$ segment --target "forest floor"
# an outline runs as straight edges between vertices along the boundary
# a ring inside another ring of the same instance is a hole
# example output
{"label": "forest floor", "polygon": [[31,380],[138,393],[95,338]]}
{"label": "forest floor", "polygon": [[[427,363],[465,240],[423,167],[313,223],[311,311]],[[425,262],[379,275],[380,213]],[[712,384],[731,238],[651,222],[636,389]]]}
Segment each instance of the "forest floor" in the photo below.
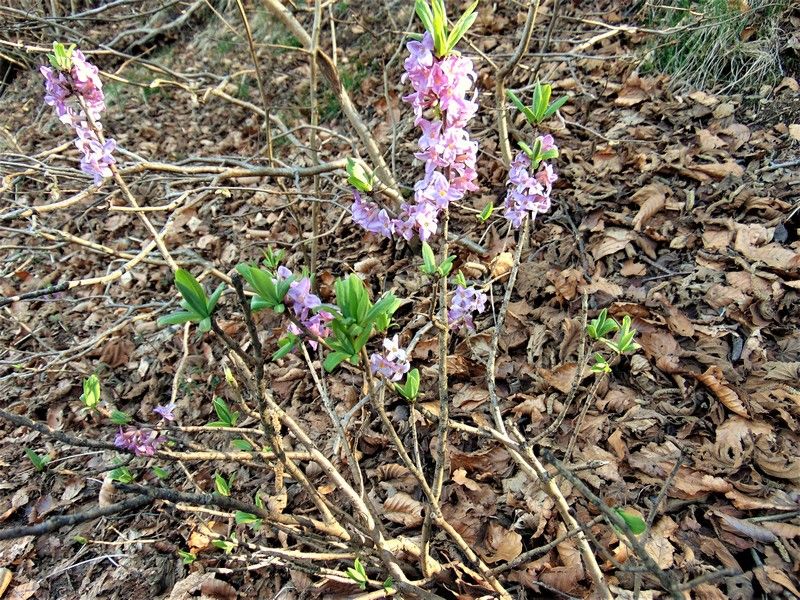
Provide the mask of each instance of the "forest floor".
{"label": "forest floor", "polygon": [[[641,66],[652,38],[625,2],[603,1],[563,3],[548,47],[543,47],[554,3],[544,2],[530,48],[507,83],[524,96],[538,77],[571,99],[545,129],[561,146],[553,209],[535,220],[509,310],[496,370],[502,411],[532,438],[566,412],[564,422],[536,445],[561,455],[574,444],[570,461],[579,477],[609,505],[631,507],[647,517],[662,492],[645,545],[657,564],[682,582],[724,568],[730,576],[701,584],[690,593],[694,599],[800,597],[800,194],[800,74],[794,72],[759,90],[728,96],[709,90],[673,91],[669,77]],[[108,106],[103,127],[117,140],[121,167],[145,160],[194,165],[265,165],[268,154],[261,99],[235,3],[218,14],[200,14],[148,41],[142,32],[118,36],[133,26],[131,20],[91,19],[57,24],[18,13],[0,36],[36,47],[1,89],[0,296],[7,297],[114,271],[150,237],[110,180],[82,201],[57,211],[4,219],[11,211],[68,198],[91,184],[77,169],[67,130],[43,103],[42,65],[49,27],[89,52],[101,41],[149,61],[132,60],[104,51],[91,56],[103,71]],[[98,372],[107,404],[153,424],[152,409],[176,394],[178,424],[197,427],[215,419],[211,398],[226,395],[224,347],[207,335],[156,326],[175,300],[171,271],[155,253],[121,279],[0,307],[0,407],[83,437],[112,441],[117,428],[81,409],[82,378]],[[309,261],[311,200],[322,202],[317,279],[323,301],[331,300],[333,278],[356,271],[376,296],[388,289],[406,301],[395,318],[402,343],[408,344],[429,320],[431,290],[419,267],[419,247],[366,234],[349,219],[350,194],[341,175],[321,177],[316,193],[309,178],[242,177],[220,181],[208,174],[145,172],[125,176],[141,205],[158,206],[179,200],[176,210],[149,213],[159,229],[172,214],[165,242],[179,262],[216,287],[211,267],[228,274],[238,262],[258,260],[267,247],[284,249],[289,266],[298,270]],[[356,597],[357,587],[267,565],[255,571],[211,545],[203,527],[233,530],[251,542],[260,536],[221,517],[162,504],[138,513],[104,518],[42,536],[0,541],[0,575],[13,575],[4,598],[189,598],[208,572],[231,585],[205,596],[251,598]],[[505,183],[495,122],[494,65],[512,54],[525,16],[524,6],[487,2],[461,50],[477,63],[480,112],[469,128],[479,144],[479,187],[451,215],[450,229],[485,248],[484,254],[456,245],[457,265],[470,280],[491,284],[491,308],[477,320],[477,333],[452,339],[448,358],[453,419],[478,426],[490,418],[484,364],[516,239],[500,214],[483,223],[475,215],[489,202],[501,205]],[[555,539],[565,532],[551,499],[522,475],[502,445],[452,434],[442,509],[471,547],[492,567]],[[341,79],[400,182],[411,186],[421,171],[411,159],[417,136],[401,79],[405,30],[418,31],[411,4],[354,1],[331,4]],[[36,431],[0,420],[0,528],[23,525],[96,506],[102,478],[115,453],[67,447]],[[304,145],[309,145],[310,62],[292,37],[261,8],[249,7],[274,137],[282,124],[290,131],[270,144],[276,165],[313,165]],[[387,512],[388,526],[414,536],[421,527],[421,498],[379,427],[367,413],[353,427],[372,498]],[[592,586],[572,539],[503,574],[503,581],[519,598],[586,598]],[[580,367],[585,295],[590,319],[603,307],[616,317],[631,315],[642,348],[601,380],[585,368],[572,406],[563,406]],[[332,432],[302,358],[292,355],[268,366],[276,398],[329,451]],[[236,473],[235,493],[248,498],[268,481],[257,467],[213,461],[168,464],[137,458],[131,465],[140,481],[157,482],[151,466],[167,467],[173,487],[213,492],[215,472]],[[333,94],[319,86],[321,161],[353,155],[360,147]],[[592,526],[600,565],[618,597],[633,597],[636,575],[621,568],[630,556],[610,526]],[[416,339],[412,363],[422,371],[422,405],[436,408],[437,335],[430,329]],[[343,413],[359,402],[360,377],[346,370],[329,379],[330,393]],[[450,598],[477,598],[491,594],[468,574],[455,573],[436,592]],[[569,482],[561,485],[579,523],[592,520],[598,512]],[[231,301],[222,302],[222,327],[235,339],[247,335]],[[408,407],[395,399],[387,408],[404,440],[410,435]],[[191,438],[207,448],[228,448],[231,436],[206,431]],[[431,462],[436,425],[419,418],[419,434]],[[644,577],[639,598],[665,597],[657,581]],[[433,539],[441,560],[457,559],[458,551],[442,538]],[[52,459],[40,473],[25,456],[26,447]],[[260,325],[277,336],[281,320],[265,316]],[[193,551],[198,559],[184,566],[176,550]],[[290,486],[285,513],[303,496]],[[327,15],[321,46],[333,45]],[[310,32],[313,14],[299,11]],[[128,6],[101,15],[124,15]],[[512,134],[525,128],[516,117]]]}

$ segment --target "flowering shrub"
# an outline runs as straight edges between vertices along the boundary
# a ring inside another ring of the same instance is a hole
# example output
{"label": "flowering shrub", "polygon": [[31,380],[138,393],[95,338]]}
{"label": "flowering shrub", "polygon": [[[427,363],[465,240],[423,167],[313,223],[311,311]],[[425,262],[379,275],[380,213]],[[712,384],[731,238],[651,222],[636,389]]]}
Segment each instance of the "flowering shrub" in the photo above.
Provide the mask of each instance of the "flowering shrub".
{"label": "flowering shrub", "polygon": [[[413,185],[413,197],[400,204],[396,216],[379,204],[372,192],[375,178],[361,164],[348,160],[348,181],[354,186],[351,219],[371,234],[421,241],[424,272],[432,292],[431,324],[439,329],[439,401],[435,483],[427,484],[418,447],[413,463],[385,410],[383,392],[387,390],[414,405],[420,392],[420,368],[412,368],[408,349],[400,347],[400,334],[388,334],[401,301],[390,291],[373,300],[365,282],[354,274],[336,280],[327,302],[314,292],[313,273],[291,270],[283,262],[284,254],[267,251],[261,262],[239,264],[231,278],[251,342],[245,349],[214,318],[226,286],[221,285],[209,295],[189,272],[175,267],[175,283],[181,297],[180,310],[159,319],[160,325],[196,324],[201,333],[214,332],[230,351],[232,369],[226,366],[226,380],[242,412],[233,411],[220,396],[211,401],[218,419],[205,427],[247,430],[255,417],[267,442],[259,449],[251,438],[234,440],[242,452],[272,452],[293,479],[313,499],[318,491],[281,449],[287,428],[336,485],[368,518],[362,531],[377,532],[372,545],[383,553],[382,524],[367,522],[375,516],[364,501],[365,491],[358,492],[273,399],[265,366],[269,355],[276,361],[296,350],[306,359],[323,402],[343,440],[346,428],[330,404],[323,373],[317,374],[310,348],[328,373],[342,367],[361,374],[364,392],[398,450],[405,467],[417,478],[426,500],[432,507],[440,503],[445,469],[449,420],[447,359],[450,332],[474,333],[476,316],[485,312],[489,300],[484,285],[468,284],[462,272],[452,273],[457,256],[448,253],[447,239],[442,239],[439,261],[428,241],[437,235],[450,207],[478,188],[477,157],[478,143],[471,139],[467,126],[478,110],[475,69],[472,60],[454,49],[475,18],[473,4],[447,33],[442,0],[434,0],[433,11],[424,0],[417,0],[417,10],[427,31],[409,44],[402,78],[413,90],[402,98],[411,107],[420,135],[414,156],[422,162],[423,176]],[[98,181],[113,174],[114,140],[104,140],[99,119],[105,108],[99,72],[80,51],[55,44],[50,67],[40,68],[45,80],[47,105],[53,106],[60,120],[76,130],[78,148],[84,153],[80,168]],[[559,155],[551,135],[544,135],[521,147],[510,168],[503,214],[515,229],[550,209],[552,188],[557,176],[550,161]],[[136,456],[171,456],[178,445],[171,434],[188,428],[174,428],[176,404],[171,401],[152,410],[160,419],[157,428],[131,424],[124,412],[112,416],[112,423],[119,425],[113,445]],[[520,108],[532,124],[537,124],[564,102],[549,104],[549,87],[536,86],[533,106]],[[263,342],[254,313],[270,311],[284,319],[281,339]],[[605,340],[621,354],[633,344],[630,323],[622,322],[618,341]],[[84,385],[85,407],[95,411],[101,403],[99,382]],[[329,498],[318,502],[324,533],[337,532],[335,515],[327,515]],[[234,478],[214,477],[217,496],[230,497]],[[355,450],[345,447],[354,482],[362,477]],[[236,524],[262,524],[257,514],[237,511]],[[365,587],[369,581],[363,569],[353,568],[347,574]],[[236,544],[235,536],[215,544],[229,552]],[[239,387],[232,370],[251,378],[247,385]],[[502,316],[496,322],[495,349],[502,326]],[[266,511],[257,495],[254,511]],[[514,260],[518,268],[523,239]],[[343,527],[343,541],[354,539]],[[492,214],[485,210],[480,217],[485,222]],[[300,528],[312,519],[290,524]],[[255,399],[258,411],[246,404]],[[429,552],[425,541],[419,552]],[[595,328],[608,334],[606,325]],[[425,511],[435,518],[438,510]],[[379,343],[382,350],[369,353]],[[167,443],[172,452],[160,450]],[[420,444],[414,429],[414,445]],[[405,577],[399,568],[394,576]]]}
{"label": "flowering shrub", "polygon": [[116,162],[112,154],[116,147],[114,139],[102,139],[100,117],[105,108],[104,96],[98,68],[88,61],[82,52],[73,46],[66,48],[61,43],[54,43],[54,53],[49,56],[52,67],[40,66],[40,72],[44,76],[46,91],[44,99],[46,104],[53,107],[60,120],[74,129],[77,136],[74,144],[82,153],[81,170],[94,177],[95,184],[112,175],[110,166]]}

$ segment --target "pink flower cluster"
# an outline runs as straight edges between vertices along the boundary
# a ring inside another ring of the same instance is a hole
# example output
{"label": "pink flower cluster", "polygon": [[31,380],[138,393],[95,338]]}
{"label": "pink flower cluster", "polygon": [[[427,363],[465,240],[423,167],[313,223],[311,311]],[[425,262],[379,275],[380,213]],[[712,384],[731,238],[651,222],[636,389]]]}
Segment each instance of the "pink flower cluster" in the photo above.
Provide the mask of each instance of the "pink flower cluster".
{"label": "pink flower cluster", "polygon": [[[331,333],[326,324],[334,318],[329,312],[321,310],[315,313],[311,311],[322,304],[319,297],[311,292],[311,280],[307,277],[303,277],[292,282],[285,298],[285,303],[297,319],[311,332],[322,339],[326,337]],[[292,271],[285,267],[281,266],[277,270],[277,276],[281,281],[293,277]],[[305,333],[292,322],[288,328],[291,333],[299,336]],[[317,342],[309,339],[309,345],[313,348],[317,348]]]}
{"label": "pink flower cluster", "polygon": [[[110,165],[116,163],[112,153],[117,146],[113,139],[101,141],[89,125],[87,113],[100,130],[100,115],[105,109],[104,95],[98,69],[88,61],[80,50],[74,50],[71,57],[72,67],[68,74],[46,66],[40,66],[40,72],[44,76],[46,89],[44,100],[47,105],[53,106],[58,117],[61,121],[75,129],[77,136],[74,144],[82,153],[81,170],[93,176],[96,183],[111,175]],[[70,98],[80,99],[76,108],[68,103]]]}
{"label": "pink flower cluster", "polygon": [[399,216],[393,219],[374,202],[364,202],[356,192],[352,212],[353,220],[369,231],[389,237],[396,233],[409,241],[416,233],[423,242],[437,233],[439,215],[451,202],[460,200],[467,191],[476,190],[476,172],[477,142],[472,141],[465,127],[477,110],[477,103],[467,97],[477,77],[471,59],[456,54],[437,59],[433,52],[433,40],[430,33],[426,33],[421,41],[413,41],[406,45],[411,55],[406,59],[404,79],[411,81],[414,92],[402,98],[413,106],[416,124],[423,131],[419,141],[419,150],[414,156],[425,162],[425,177],[415,184],[414,202],[402,204]]}
{"label": "pink flower cluster", "polygon": [[120,427],[113,443],[118,447],[127,450],[133,453],[137,456],[153,456],[165,439],[156,432],[149,429],[138,429],[135,427],[129,426],[124,428]]}
{"label": "pink flower cluster", "polygon": [[176,408],[176,404],[174,402],[170,402],[165,405],[159,405],[154,408],[153,412],[159,415],[164,419],[168,421],[172,421],[175,420],[174,409]]}
{"label": "pink flower cluster", "polygon": [[453,295],[448,313],[448,321],[450,325],[457,329],[465,326],[469,331],[474,331],[475,327],[473,317],[473,313],[482,313],[485,309],[488,298],[486,294],[477,290],[473,286],[467,287],[458,284]]}
{"label": "pink flower cluster", "polygon": [[387,338],[383,340],[384,353],[373,353],[370,358],[370,366],[373,374],[378,374],[392,381],[398,381],[410,370],[410,365],[406,351],[399,347],[398,334],[391,339]]}
{"label": "pink flower cluster", "polygon": [[[558,178],[551,164],[543,161],[534,176],[530,174],[531,158],[521,150],[516,156],[509,171],[508,181],[511,186],[506,195],[504,206],[504,212],[507,219],[512,223],[513,227],[518,229],[521,225],[524,218],[528,213],[533,220],[538,213],[547,212],[551,205],[551,199],[552,185]],[[541,138],[541,151],[545,152],[556,149],[552,136],[546,135]]]}

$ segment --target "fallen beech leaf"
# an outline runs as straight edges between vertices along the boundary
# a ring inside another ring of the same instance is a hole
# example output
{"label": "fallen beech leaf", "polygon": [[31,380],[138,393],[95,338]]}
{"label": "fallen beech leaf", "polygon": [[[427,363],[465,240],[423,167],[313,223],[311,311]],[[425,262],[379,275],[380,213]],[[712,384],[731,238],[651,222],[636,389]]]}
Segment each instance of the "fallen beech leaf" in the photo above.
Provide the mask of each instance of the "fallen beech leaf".
{"label": "fallen beech leaf", "polygon": [[402,492],[398,492],[384,502],[384,516],[391,521],[409,527],[415,527],[421,525],[423,520],[422,515],[423,505],[406,493]]}
{"label": "fallen beech leaf", "polygon": [[788,129],[789,135],[795,140],[800,141],[800,124],[789,124]]}
{"label": "fallen beech leaf", "polygon": [[765,565],[763,569],[768,578],[773,582],[781,586],[791,593],[796,598],[800,598],[800,593],[786,574],[777,568],[770,565]]}
{"label": "fallen beech leaf", "polygon": [[741,177],[744,173],[744,168],[731,159],[724,163],[694,164],[688,169],[691,171],[696,171],[716,179],[721,180],[728,176]]}
{"label": "fallen beech leaf", "polygon": [[494,521],[491,521],[488,526],[484,543],[487,552],[484,556],[484,560],[488,563],[507,562],[512,560],[521,554],[523,548],[521,535],[513,531],[507,530]]}
{"label": "fallen beech leaf", "polygon": [[201,594],[218,600],[236,600],[237,596],[236,588],[224,581],[216,579],[208,579],[201,584],[200,588]]}
{"label": "fallen beech leaf", "polygon": [[1,598],[10,584],[13,578],[13,574],[8,568],[2,567],[4,568],[0,568],[0,598]]}
{"label": "fallen beech leaf", "polygon": [[655,183],[646,186],[638,190],[631,198],[632,201],[640,205],[640,209],[632,220],[635,231],[641,231],[643,226],[651,218],[666,206],[666,195],[669,190],[665,185],[659,183]]}
{"label": "fallen beech leaf", "polygon": [[491,278],[500,279],[506,277],[510,271],[513,265],[513,256],[511,252],[502,252],[492,261],[491,268]]}
{"label": "fallen beech leaf", "polygon": [[762,526],[782,538],[793,538],[800,537],[800,526],[789,523],[779,522],[764,522]]}
{"label": "fallen beech leaf", "polygon": [[27,600],[33,596],[40,588],[40,583],[37,581],[28,581],[26,583],[19,585],[11,590],[9,594],[6,598],[6,600]]}
{"label": "fallen beech leaf", "polygon": [[738,394],[728,386],[720,368],[716,366],[711,366],[702,374],[693,376],[699,381],[706,385],[722,404],[732,412],[738,415],[749,419],[750,415]]}
{"label": "fallen beech leaf", "polygon": [[627,247],[637,237],[636,233],[627,229],[615,228],[607,228],[597,242],[591,245],[590,251],[595,260],[611,255]]}
{"label": "fallen beech leaf", "polygon": [[452,477],[453,481],[463,486],[472,491],[478,491],[481,489],[481,485],[468,477],[465,469],[461,468],[462,469],[457,469],[453,472]]}
{"label": "fallen beech leaf", "polygon": [[767,543],[771,543],[777,540],[777,536],[771,531],[755,523],[746,521],[732,516],[716,510],[712,510],[720,519],[722,528],[728,531],[755,541]]}
{"label": "fallen beech leaf", "polygon": [[645,545],[646,551],[662,569],[668,569],[673,565],[674,559],[674,548],[670,542],[663,536],[654,535]]}

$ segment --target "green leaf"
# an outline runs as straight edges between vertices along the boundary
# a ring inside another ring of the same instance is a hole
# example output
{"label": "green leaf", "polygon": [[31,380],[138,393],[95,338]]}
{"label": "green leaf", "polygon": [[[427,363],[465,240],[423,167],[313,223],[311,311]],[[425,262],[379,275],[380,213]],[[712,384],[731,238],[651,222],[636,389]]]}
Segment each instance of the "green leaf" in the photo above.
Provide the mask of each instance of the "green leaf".
{"label": "green leaf", "polygon": [[401,395],[408,400],[412,402],[417,398],[419,392],[420,378],[419,370],[416,367],[407,374],[404,386],[396,386]]}
{"label": "green leaf", "polygon": [[214,397],[212,400],[212,405],[216,413],[219,420],[213,423],[210,423],[209,426],[218,427],[234,427],[236,424],[240,415],[240,412],[231,412],[227,404],[223,398],[219,397]]}
{"label": "green leaf", "polygon": [[364,567],[359,558],[354,559],[354,566],[347,568],[346,575],[355,582],[357,583],[362,590],[366,589],[366,584],[368,580]]}
{"label": "green leaf", "polygon": [[568,101],[568,97],[564,96],[554,101],[547,109],[543,115],[543,120],[548,118],[552,116]]}
{"label": "green leaf", "polygon": [[422,242],[422,250],[423,264],[422,271],[428,274],[432,274],[436,272],[436,265],[435,256],[433,251],[430,245],[426,242]]}
{"label": "green leaf", "polygon": [[279,348],[272,356],[272,361],[278,360],[293,351],[296,346],[298,340],[297,336],[289,332],[285,337],[279,340]]}
{"label": "green leaf", "polygon": [[533,162],[534,159],[534,153],[532,149],[526,143],[522,141],[518,141],[518,144],[520,147],[527,155]]}
{"label": "green leaf", "polygon": [[[536,123],[536,116],[530,108],[524,105],[520,99],[511,91],[507,89],[507,94],[509,98],[512,102],[525,116],[527,121],[532,124]],[[522,144],[520,141],[520,147]]]}
{"label": "green leaf", "polygon": [[197,557],[192,553],[187,551],[181,550],[177,551],[178,556],[182,559],[183,563],[187,565],[191,564],[195,561]]}
{"label": "green leaf", "polygon": [[153,472],[159,479],[164,480],[168,479],[170,477],[170,473],[168,470],[158,466],[155,466],[151,468]]}
{"label": "green leaf", "polygon": [[126,467],[118,467],[110,471],[109,475],[112,481],[116,481],[121,483],[126,484],[132,483],[135,479],[135,477],[131,471]]}
{"label": "green leaf", "polygon": [[481,222],[486,222],[491,216],[494,210],[494,204],[490,201],[483,209],[480,214],[479,218]]}
{"label": "green leaf", "polygon": [[36,470],[40,472],[44,470],[44,469],[51,459],[49,455],[45,455],[41,456],[31,449],[27,448],[26,447],[25,452],[27,456],[33,465]]}
{"label": "green leaf", "polygon": [[238,450],[245,452],[249,452],[253,450],[253,446],[250,443],[243,439],[231,439],[231,445]]}
{"label": "green leaf", "polygon": [[443,0],[432,0],[433,24],[433,37],[435,53],[438,57],[443,58],[447,52],[446,39],[446,34],[447,18]]}
{"label": "green leaf", "polygon": [[226,288],[226,284],[221,283],[212,294],[209,298],[207,304],[207,310],[209,315],[212,314],[222,294]]}
{"label": "green leaf", "polygon": [[235,520],[236,524],[243,524],[251,526],[254,529],[259,529],[262,523],[262,519],[253,514],[241,511],[235,511]]}
{"label": "green leaf", "polygon": [[537,83],[534,89],[533,102],[533,110],[537,118],[537,123],[541,121],[547,108],[552,91],[551,85],[547,84],[542,84],[537,82]]}
{"label": "green leaf", "polygon": [[446,277],[449,275],[452,269],[454,261],[456,257],[455,255],[450,255],[438,266],[437,271],[441,276]]}
{"label": "green leaf", "polygon": [[225,554],[231,554],[234,549],[238,545],[235,538],[235,535],[231,534],[231,541],[225,540],[214,540],[212,543],[214,546],[223,550]]}
{"label": "green leaf", "polygon": [[177,287],[182,296],[189,306],[201,317],[208,317],[209,315],[207,308],[207,301],[205,293],[202,287],[192,275],[187,271],[182,269],[178,269],[175,274],[174,280]]}
{"label": "green leaf", "polygon": [[385,332],[389,327],[392,317],[398,308],[402,305],[402,300],[395,298],[393,303],[382,313],[376,317],[374,325],[376,330],[380,332]]}
{"label": "green leaf", "polygon": [[478,15],[474,12],[478,4],[479,0],[475,0],[466,10],[455,24],[447,39],[447,54],[451,51],[465,34],[474,22]]}
{"label": "green leaf", "polygon": [[112,422],[116,425],[125,425],[130,422],[131,418],[128,414],[122,411],[117,410],[113,410],[110,414],[110,418]]}
{"label": "green leaf", "polygon": [[383,583],[383,588],[387,591],[388,591],[393,588],[394,584],[394,580],[390,575]]}
{"label": "green leaf", "polygon": [[373,190],[374,174],[370,173],[359,163],[348,157],[347,159],[346,170],[348,174],[347,182],[360,191],[367,193]]}
{"label": "green leaf", "polygon": [[340,351],[336,351],[329,354],[326,358],[323,365],[325,370],[330,373],[344,361],[348,359],[351,355]]}
{"label": "green leaf", "polygon": [[187,322],[200,320],[201,316],[192,311],[180,311],[160,317],[157,321],[157,326],[172,325],[179,325]]}
{"label": "green leaf", "polygon": [[211,330],[211,317],[209,316],[200,320],[198,324],[198,328],[201,332],[206,333]]}
{"label": "green leaf", "polygon": [[615,512],[623,519],[631,530],[636,535],[640,535],[645,532],[647,528],[646,522],[640,515],[618,508],[614,508]]}
{"label": "green leaf", "polygon": [[231,488],[231,484],[222,476],[218,473],[215,473],[214,478],[215,488],[217,492],[221,495],[226,497],[230,496]]}
{"label": "green leaf", "polygon": [[422,22],[426,30],[433,36],[434,32],[433,18],[433,14],[427,0],[416,0],[415,5],[415,12]]}
{"label": "green leaf", "polygon": [[101,398],[100,381],[98,376],[95,372],[83,381],[83,392],[80,399],[87,409],[94,409],[99,405]]}

